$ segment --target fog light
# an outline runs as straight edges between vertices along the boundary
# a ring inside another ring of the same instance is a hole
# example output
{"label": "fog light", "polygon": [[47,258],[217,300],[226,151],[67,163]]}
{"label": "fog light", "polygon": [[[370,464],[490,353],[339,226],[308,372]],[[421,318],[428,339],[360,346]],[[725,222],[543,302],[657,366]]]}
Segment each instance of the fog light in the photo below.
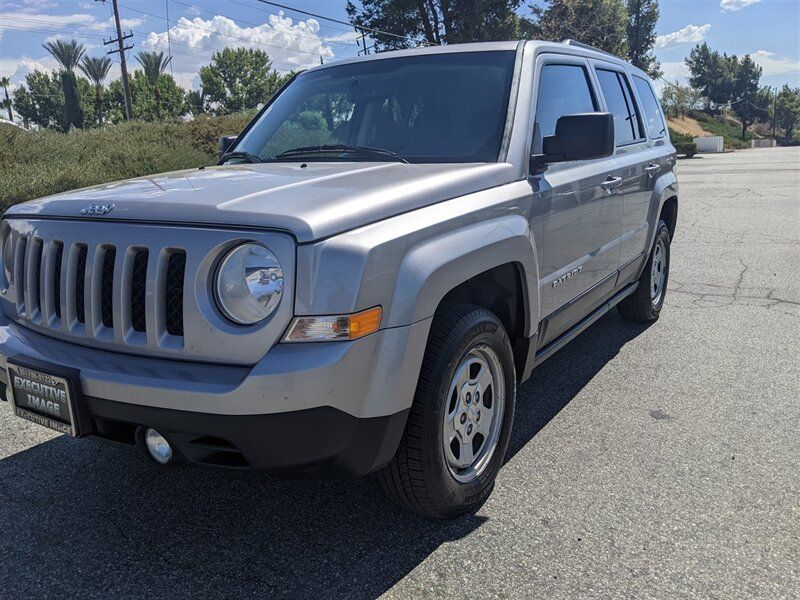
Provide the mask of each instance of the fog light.
{"label": "fog light", "polygon": [[151,428],[147,428],[145,435],[145,441],[147,449],[151,457],[158,463],[163,465],[168,463],[172,459],[173,453],[172,449],[168,441],[158,432]]}

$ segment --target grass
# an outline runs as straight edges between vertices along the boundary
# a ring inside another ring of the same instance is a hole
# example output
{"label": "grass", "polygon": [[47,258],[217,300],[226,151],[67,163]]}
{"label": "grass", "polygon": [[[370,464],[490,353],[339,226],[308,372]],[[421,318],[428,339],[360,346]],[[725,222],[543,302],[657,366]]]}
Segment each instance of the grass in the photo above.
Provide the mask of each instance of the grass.
{"label": "grass", "polygon": [[187,123],[169,122],[154,123],[134,122],[76,131],[66,134],[46,130],[30,132],[11,127],[0,127],[0,207],[4,210],[13,204],[73,189],[129,178],[201,166],[215,164],[217,138],[221,135],[239,133],[253,115],[243,114],[226,117],[201,117]]}
{"label": "grass", "polygon": [[700,126],[711,135],[720,136],[724,137],[724,147],[726,150],[748,148],[750,147],[750,140],[758,137],[752,132],[747,130],[744,142],[741,138],[741,125],[726,118],[720,115],[714,116],[708,114],[700,111],[691,111],[690,116],[699,122]]}

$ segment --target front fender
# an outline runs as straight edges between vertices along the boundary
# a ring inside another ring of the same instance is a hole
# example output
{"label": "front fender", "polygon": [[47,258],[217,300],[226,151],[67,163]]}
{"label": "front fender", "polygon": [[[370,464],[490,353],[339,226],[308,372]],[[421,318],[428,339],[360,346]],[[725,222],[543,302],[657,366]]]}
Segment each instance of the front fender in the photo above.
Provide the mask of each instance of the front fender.
{"label": "front fender", "polygon": [[538,323],[539,306],[537,258],[527,219],[521,215],[508,215],[475,223],[422,242],[409,251],[403,259],[398,270],[396,285],[391,300],[388,327],[417,322],[433,315],[437,307],[446,294],[460,284],[488,270],[509,263],[515,263],[522,278],[526,319],[526,323]]}
{"label": "front fender", "polygon": [[350,231],[321,242],[298,246],[295,315],[343,314],[381,305],[384,310],[382,329],[410,325],[432,316],[444,295],[461,283],[491,268],[510,263],[518,263],[525,295],[527,321],[534,328],[539,321],[538,263],[528,219],[532,194],[530,184],[522,181],[477,192],[410,212]]}

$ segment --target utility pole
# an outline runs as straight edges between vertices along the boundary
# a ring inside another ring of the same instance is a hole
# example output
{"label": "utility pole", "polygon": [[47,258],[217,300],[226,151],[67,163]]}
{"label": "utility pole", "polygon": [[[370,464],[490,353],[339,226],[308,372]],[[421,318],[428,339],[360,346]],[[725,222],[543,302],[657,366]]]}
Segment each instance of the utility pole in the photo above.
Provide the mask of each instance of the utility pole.
{"label": "utility pole", "polygon": [[776,139],[776,131],[777,113],[778,105],[777,107],[778,91],[778,87],[776,86],[774,93],[773,116],[773,128],[772,126],[773,134],[773,139]]}
{"label": "utility pole", "polygon": [[107,54],[119,53],[120,57],[120,62],[123,92],[125,104],[126,120],[130,121],[133,117],[132,103],[126,62],[125,51],[131,49],[133,45],[125,45],[124,41],[133,37],[132,31],[125,35],[122,34],[117,0],[112,0],[113,10],[117,34],[117,39],[104,40],[104,45],[117,43],[117,49],[108,51]]}

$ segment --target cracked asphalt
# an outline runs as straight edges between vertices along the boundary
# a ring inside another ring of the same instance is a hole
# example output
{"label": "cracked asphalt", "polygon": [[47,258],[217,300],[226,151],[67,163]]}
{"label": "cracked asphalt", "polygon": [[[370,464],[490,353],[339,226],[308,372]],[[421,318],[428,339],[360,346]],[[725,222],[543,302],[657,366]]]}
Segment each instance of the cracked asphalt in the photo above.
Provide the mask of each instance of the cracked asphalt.
{"label": "cracked asphalt", "polygon": [[754,150],[679,161],[681,199],[666,306],[658,323],[648,327],[630,325],[611,312],[540,368],[521,389],[510,452],[492,497],[477,514],[451,522],[429,522],[387,504],[369,481],[308,480],[179,468],[159,470],[125,449],[59,437],[15,419],[0,405],[0,598],[105,597],[373,597],[680,598],[800,598],[800,341],[800,148]]}

